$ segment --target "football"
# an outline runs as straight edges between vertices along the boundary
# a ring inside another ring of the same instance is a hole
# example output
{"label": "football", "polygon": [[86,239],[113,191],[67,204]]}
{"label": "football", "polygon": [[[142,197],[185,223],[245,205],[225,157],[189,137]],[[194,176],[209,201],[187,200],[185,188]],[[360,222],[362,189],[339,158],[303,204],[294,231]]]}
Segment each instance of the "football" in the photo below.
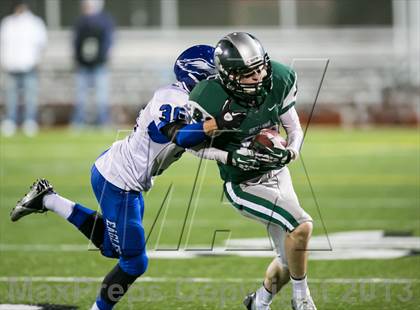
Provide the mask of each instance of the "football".
{"label": "football", "polygon": [[270,148],[280,148],[284,149],[287,145],[287,143],[286,139],[281,136],[277,131],[278,130],[268,129],[263,129],[254,137],[251,143],[251,148],[256,149],[258,149],[258,144]]}

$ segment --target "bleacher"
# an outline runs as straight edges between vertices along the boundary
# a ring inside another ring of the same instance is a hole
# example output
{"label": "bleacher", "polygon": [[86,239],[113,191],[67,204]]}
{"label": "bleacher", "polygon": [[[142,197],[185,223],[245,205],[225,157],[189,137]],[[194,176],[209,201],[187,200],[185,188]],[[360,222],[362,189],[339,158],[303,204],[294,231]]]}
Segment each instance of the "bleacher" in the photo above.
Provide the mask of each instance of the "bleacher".
{"label": "bleacher", "polygon": [[[256,28],[252,29],[230,29],[251,32],[259,38],[268,51],[271,58],[293,66],[299,75],[299,105],[308,111],[313,103],[327,62],[328,66],[318,101],[320,109],[324,106],[334,110],[341,122],[352,122],[346,112],[349,107],[357,114],[350,117],[359,118],[358,112],[363,113],[370,107],[383,104],[386,100],[384,90],[403,84],[407,77],[402,69],[404,56],[398,46],[398,42],[393,42],[393,28],[315,29],[282,30],[275,28]],[[155,89],[173,80],[172,68],[175,57],[185,48],[194,44],[215,44],[221,36],[230,30],[224,29],[197,29],[168,31],[160,30],[135,31],[131,30],[119,30],[116,35],[111,64],[112,78],[112,105],[132,111],[147,103]],[[40,97],[40,105],[71,107],[74,99],[74,82],[72,73],[73,67],[71,44],[72,33],[68,31],[50,31],[48,48],[40,69],[41,84]],[[116,120],[122,122],[128,119],[121,117]]]}

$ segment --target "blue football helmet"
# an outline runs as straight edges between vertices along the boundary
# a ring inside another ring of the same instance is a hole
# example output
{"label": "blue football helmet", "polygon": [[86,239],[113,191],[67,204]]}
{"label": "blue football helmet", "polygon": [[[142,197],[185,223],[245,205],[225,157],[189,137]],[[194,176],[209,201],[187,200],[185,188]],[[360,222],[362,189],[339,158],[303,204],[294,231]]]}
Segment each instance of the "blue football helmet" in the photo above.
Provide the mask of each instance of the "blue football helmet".
{"label": "blue football helmet", "polygon": [[179,55],[174,65],[174,71],[177,80],[183,84],[184,88],[191,92],[195,85],[202,80],[214,78],[217,74],[214,62],[214,47],[207,45],[196,45],[187,49]]}

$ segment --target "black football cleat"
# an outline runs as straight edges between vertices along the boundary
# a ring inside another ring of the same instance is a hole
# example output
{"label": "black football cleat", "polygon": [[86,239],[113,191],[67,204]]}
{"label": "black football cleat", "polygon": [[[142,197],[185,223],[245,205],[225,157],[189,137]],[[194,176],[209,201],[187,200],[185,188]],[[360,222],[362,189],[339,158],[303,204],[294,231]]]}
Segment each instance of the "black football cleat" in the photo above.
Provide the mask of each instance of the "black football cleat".
{"label": "black football cleat", "polygon": [[243,301],[244,306],[249,310],[269,310],[271,309],[270,306],[266,305],[267,306],[262,306],[260,305],[257,309],[257,293],[255,292],[248,294]]}
{"label": "black football cleat", "polygon": [[11,210],[10,217],[13,222],[17,221],[21,218],[32,213],[43,213],[47,211],[43,204],[43,197],[48,194],[54,193],[53,186],[45,179],[38,179],[30,188],[29,192],[21,199],[17,203],[17,205]]}
{"label": "black football cleat", "polygon": [[255,310],[256,308],[256,292],[255,292],[248,294],[243,301],[244,306],[249,310]]}

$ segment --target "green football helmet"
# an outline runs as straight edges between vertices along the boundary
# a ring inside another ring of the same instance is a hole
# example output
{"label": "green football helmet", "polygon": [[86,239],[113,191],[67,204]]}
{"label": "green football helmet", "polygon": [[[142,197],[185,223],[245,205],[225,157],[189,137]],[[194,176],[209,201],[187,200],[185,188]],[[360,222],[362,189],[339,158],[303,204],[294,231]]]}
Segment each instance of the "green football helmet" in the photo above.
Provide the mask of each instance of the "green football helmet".
{"label": "green football helmet", "polygon": [[[261,44],[255,37],[248,33],[244,32],[234,32],[223,37],[217,44],[215,50],[215,64],[218,71],[220,80],[226,89],[235,97],[241,101],[245,102],[250,106],[258,106],[263,102],[267,94],[271,91],[273,84],[271,63],[268,55],[265,51]],[[253,73],[261,68],[266,69],[267,75],[259,82],[250,84],[240,83],[241,78]]]}

